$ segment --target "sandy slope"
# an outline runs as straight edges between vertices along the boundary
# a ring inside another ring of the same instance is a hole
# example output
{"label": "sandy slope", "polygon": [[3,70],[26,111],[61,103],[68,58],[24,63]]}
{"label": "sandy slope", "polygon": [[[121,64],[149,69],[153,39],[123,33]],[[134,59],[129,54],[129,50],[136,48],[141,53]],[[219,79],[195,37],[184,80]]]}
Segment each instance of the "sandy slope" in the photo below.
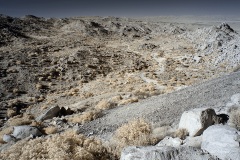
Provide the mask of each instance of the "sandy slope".
{"label": "sandy slope", "polygon": [[240,72],[235,72],[237,73],[232,73],[225,76],[192,86],[172,93],[149,98],[140,102],[124,106],[119,107],[112,110],[107,111],[103,117],[89,123],[84,124],[81,128],[81,131],[86,134],[96,134],[106,138],[106,137],[113,133],[116,128],[123,123],[135,118],[142,117],[148,120],[154,124],[171,124],[175,121],[175,125],[177,124],[181,114],[186,110],[191,108],[204,107],[224,107],[229,100],[232,95],[240,92]]}

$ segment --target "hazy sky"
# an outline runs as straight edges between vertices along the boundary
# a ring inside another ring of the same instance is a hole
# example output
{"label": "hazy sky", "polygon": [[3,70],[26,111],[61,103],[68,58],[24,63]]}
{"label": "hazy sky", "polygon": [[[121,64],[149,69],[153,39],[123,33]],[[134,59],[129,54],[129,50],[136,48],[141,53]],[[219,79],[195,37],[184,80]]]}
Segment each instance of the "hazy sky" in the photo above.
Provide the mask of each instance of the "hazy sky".
{"label": "hazy sky", "polygon": [[19,17],[30,14],[42,17],[58,17],[81,16],[146,16],[174,15],[240,15],[240,0],[202,0],[200,1],[188,0],[128,0],[0,0],[0,14],[4,14],[12,16]]}

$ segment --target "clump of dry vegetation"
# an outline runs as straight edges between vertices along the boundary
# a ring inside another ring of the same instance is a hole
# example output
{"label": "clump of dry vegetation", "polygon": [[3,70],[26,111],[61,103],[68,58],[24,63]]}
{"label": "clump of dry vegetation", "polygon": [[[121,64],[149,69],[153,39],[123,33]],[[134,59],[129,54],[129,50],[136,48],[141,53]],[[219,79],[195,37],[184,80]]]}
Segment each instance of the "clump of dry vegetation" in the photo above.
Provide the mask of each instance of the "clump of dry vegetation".
{"label": "clump of dry vegetation", "polygon": [[230,125],[231,125],[237,129],[240,130],[240,109],[233,109],[230,114],[229,119],[229,121]]}
{"label": "clump of dry vegetation", "polygon": [[28,125],[32,123],[34,119],[35,118],[31,115],[27,114],[25,114],[21,115],[15,116],[9,119],[7,123],[8,126],[15,126],[24,125]]}
{"label": "clump of dry vegetation", "polygon": [[138,102],[139,98],[138,100],[138,97],[129,97],[131,98],[121,100],[119,103],[119,105],[123,105],[130,104],[136,102]]}
{"label": "clump of dry vegetation", "polygon": [[43,129],[44,133],[49,134],[53,134],[57,133],[58,130],[57,127],[53,126],[49,126]]}
{"label": "clump of dry vegetation", "polygon": [[172,134],[172,130],[170,126],[166,125],[164,126],[158,127],[153,129],[152,136],[153,137],[157,140],[159,140],[159,141],[163,139],[167,136],[173,135]]}
{"label": "clump of dry vegetation", "polygon": [[16,110],[12,109],[13,108],[8,108],[7,111],[7,116],[8,118],[16,116],[17,114]]}
{"label": "clump of dry vegetation", "polygon": [[106,110],[114,107],[115,105],[115,104],[105,99],[104,99],[100,101],[99,101],[97,105],[95,107],[96,109],[101,110]]}
{"label": "clump of dry vegetation", "polygon": [[128,122],[127,124],[125,124],[116,130],[114,137],[117,141],[123,145],[127,145],[125,146],[132,145],[146,145],[151,143],[151,134],[152,130],[151,125],[142,119],[139,119]]}
{"label": "clump of dry vegetation", "polygon": [[96,110],[91,110],[93,111],[89,111],[83,112],[83,113],[79,115],[79,114],[72,116],[74,117],[69,117],[68,121],[72,122],[73,123],[80,123],[82,124],[93,120],[99,117],[101,112],[102,111]]}
{"label": "clump of dry vegetation", "polygon": [[75,160],[97,160],[95,159],[102,160],[111,159],[109,154],[106,149],[102,144],[102,142],[94,138],[87,138],[82,135],[78,135],[73,130],[69,130],[61,134],[57,134],[50,136],[44,137],[46,138],[41,137],[27,141],[28,140],[22,140],[18,142],[5,151],[0,154],[0,159],[22,160],[41,159],[53,159],[64,160],[68,159]]}
{"label": "clump of dry vegetation", "polygon": [[154,136],[152,126],[143,119],[135,119],[137,120],[132,120],[118,128],[112,138],[108,145],[111,146],[108,148],[111,153],[118,157],[120,157],[120,154],[123,148],[125,147],[134,145],[139,146],[143,146],[156,144],[156,142],[158,142],[160,137],[155,136],[157,135],[156,132]]}
{"label": "clump of dry vegetation", "polygon": [[187,138],[185,137],[187,137],[189,133],[188,132],[185,128],[181,128],[177,130],[176,130],[174,134],[174,137],[177,137],[183,140]]}

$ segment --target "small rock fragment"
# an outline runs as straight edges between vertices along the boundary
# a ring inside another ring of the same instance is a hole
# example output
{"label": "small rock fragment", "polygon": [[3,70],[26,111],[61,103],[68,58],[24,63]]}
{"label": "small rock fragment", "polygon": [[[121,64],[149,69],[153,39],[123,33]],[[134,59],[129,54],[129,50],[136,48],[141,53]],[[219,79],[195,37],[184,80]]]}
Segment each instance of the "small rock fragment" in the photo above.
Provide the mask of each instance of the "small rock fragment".
{"label": "small rock fragment", "polygon": [[167,146],[174,147],[178,147],[184,142],[179,138],[173,138],[168,136],[166,137],[157,144],[156,146]]}

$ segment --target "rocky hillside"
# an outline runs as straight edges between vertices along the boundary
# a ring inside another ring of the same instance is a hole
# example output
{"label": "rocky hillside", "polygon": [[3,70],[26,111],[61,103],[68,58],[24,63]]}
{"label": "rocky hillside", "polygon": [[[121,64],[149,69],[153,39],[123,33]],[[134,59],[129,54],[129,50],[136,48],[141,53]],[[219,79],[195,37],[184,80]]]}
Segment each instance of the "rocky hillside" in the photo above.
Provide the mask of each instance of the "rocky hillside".
{"label": "rocky hillside", "polygon": [[[24,144],[29,148],[34,140],[44,143],[49,147],[48,141],[54,141],[54,137],[58,137],[62,134],[72,135],[69,130],[77,131],[77,136],[83,136],[79,139],[99,144],[101,148],[101,154],[89,149],[89,145],[82,145],[79,149],[94,159],[98,158],[102,154],[110,159],[117,158],[121,149],[111,147],[111,144],[101,144],[111,139],[111,135],[101,135],[105,130],[97,133],[86,131],[90,124],[101,121],[101,117],[111,113],[114,108],[119,109],[129,104],[143,101],[153,96],[167,96],[171,93],[239,70],[240,61],[240,35],[226,23],[220,23],[216,26],[206,26],[194,23],[163,22],[161,18],[141,19],[106,17],[78,17],[58,19],[54,18],[46,19],[30,15],[20,18],[14,18],[0,14],[0,109],[1,127],[0,138],[3,157],[11,153],[12,149]],[[34,128],[37,138],[32,140],[27,136],[19,136],[13,128],[24,126],[23,130]],[[47,151],[41,155],[34,155],[33,157],[52,159],[56,156]],[[31,159],[29,153],[18,152],[13,158]],[[166,113],[170,119],[168,125],[176,123],[176,117],[172,117],[170,113]],[[121,123],[106,129],[114,133]],[[71,149],[72,159],[77,159],[77,151]],[[59,145],[61,138],[53,144]],[[138,114],[144,117],[144,111]],[[94,139],[101,137],[101,141]],[[3,153],[9,149],[9,153]],[[63,149],[65,153],[69,152]],[[93,139],[89,140],[89,136]],[[78,142],[74,146],[78,146]]]}

